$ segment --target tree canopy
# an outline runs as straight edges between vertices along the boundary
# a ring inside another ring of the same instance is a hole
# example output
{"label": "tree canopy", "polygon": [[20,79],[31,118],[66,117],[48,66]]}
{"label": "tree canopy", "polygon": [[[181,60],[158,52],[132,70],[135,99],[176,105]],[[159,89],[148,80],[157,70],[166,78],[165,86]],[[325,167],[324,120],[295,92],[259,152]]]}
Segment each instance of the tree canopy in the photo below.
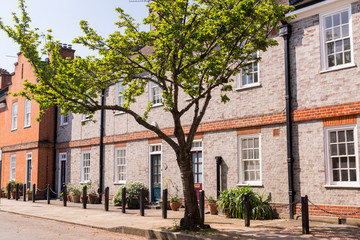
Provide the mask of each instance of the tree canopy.
{"label": "tree canopy", "polygon": [[[182,176],[185,171],[192,171],[191,160],[189,155],[194,136],[209,104],[214,89],[221,88],[221,99],[224,103],[230,100],[225,92],[232,90],[233,77],[246,67],[248,61],[260,61],[260,56],[253,53],[260,51],[266,51],[269,47],[277,45],[276,40],[270,36],[282,20],[286,20],[285,15],[291,8],[280,4],[273,0],[155,0],[147,5],[152,11],[143,23],[152,25],[153,31],[140,31],[134,20],[120,8],[115,9],[119,13],[118,30],[106,37],[101,36],[85,21],[79,22],[84,35],[74,39],[73,43],[81,44],[98,53],[98,57],[90,56],[82,58],[68,59],[61,58],[59,41],[55,40],[49,31],[43,48],[39,50],[41,44],[39,30],[30,28],[31,19],[26,11],[24,0],[19,0],[21,17],[14,15],[15,27],[9,27],[0,22],[0,28],[19,44],[21,51],[35,69],[38,83],[25,82],[24,90],[16,94],[34,99],[45,110],[52,106],[59,106],[64,113],[72,112],[92,115],[95,111],[103,109],[119,110],[131,115],[139,124],[154,132],[174,149]],[[141,113],[133,111],[132,106],[145,91],[145,87],[150,83],[160,86],[164,110],[172,116],[176,140],[167,135],[158,128],[146,121],[153,102],[149,101]],[[123,105],[103,105],[100,100],[104,89],[118,82],[122,79],[124,101]],[[194,207],[196,198],[193,186],[184,186],[193,184],[192,173],[189,182],[183,182],[186,205],[185,220],[191,215],[197,224],[199,219],[197,207]],[[193,119],[188,132],[184,131],[181,120],[184,114],[192,110]],[[181,92],[187,94],[190,99],[185,105],[179,104]],[[49,54],[50,62],[41,61],[41,53]]]}

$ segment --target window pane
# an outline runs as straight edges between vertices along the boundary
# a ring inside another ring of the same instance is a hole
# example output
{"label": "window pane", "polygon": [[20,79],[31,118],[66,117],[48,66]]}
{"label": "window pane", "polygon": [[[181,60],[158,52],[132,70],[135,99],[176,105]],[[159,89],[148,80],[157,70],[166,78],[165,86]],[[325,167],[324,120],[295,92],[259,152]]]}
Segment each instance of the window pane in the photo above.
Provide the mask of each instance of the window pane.
{"label": "window pane", "polygon": [[350,63],[351,61],[351,52],[345,52],[345,63]]}
{"label": "window pane", "polygon": [[339,158],[332,158],[332,167],[335,168],[339,168]]}
{"label": "window pane", "polygon": [[343,54],[341,53],[337,54],[336,55],[336,65],[339,65],[343,64]]}
{"label": "window pane", "polygon": [[198,177],[198,182],[201,183],[202,183],[202,174],[199,174]]}
{"label": "window pane", "polygon": [[249,172],[245,172],[245,181],[249,181],[250,179],[250,173]]}
{"label": "window pane", "polygon": [[344,24],[348,23],[349,18],[348,17],[348,12],[346,11],[344,12],[342,12],[341,15],[341,23]]}
{"label": "window pane", "polygon": [[350,170],[350,181],[356,181],[356,170]]}
{"label": "window pane", "polygon": [[260,172],[258,170],[256,173],[256,180],[259,181],[260,181]]}
{"label": "window pane", "polygon": [[347,168],[347,157],[341,157],[340,162],[341,160],[341,168]]}
{"label": "window pane", "polygon": [[328,55],[331,54],[335,53],[334,52],[334,43],[332,42],[330,43],[328,43],[327,46],[328,51]]}
{"label": "window pane", "polygon": [[256,170],[260,170],[260,162],[259,161],[255,161],[255,168]]}
{"label": "window pane", "polygon": [[333,29],[328,29],[325,31],[326,37],[326,41],[329,41],[333,39],[332,30]]}
{"label": "window pane", "polygon": [[348,181],[348,170],[341,170],[341,181]]}
{"label": "window pane", "polygon": [[330,142],[333,143],[337,142],[337,141],[336,138],[337,140],[336,136],[336,132],[331,132],[330,135]]}
{"label": "window pane", "polygon": [[247,159],[248,158],[247,155],[247,150],[243,150],[242,153],[242,159]]}
{"label": "window pane", "polygon": [[250,161],[249,168],[250,170],[254,170],[255,169],[255,165],[254,161]]}
{"label": "window pane", "polygon": [[249,159],[253,159],[254,157],[253,150],[251,149],[252,150],[248,150],[248,157]]}
{"label": "window pane", "polygon": [[346,37],[349,36],[349,25],[344,25],[346,26],[342,26],[342,37]]}
{"label": "window pane", "polygon": [[337,26],[340,25],[340,14],[335,14],[333,17],[333,26]]}
{"label": "window pane", "polygon": [[349,157],[349,167],[351,168],[355,168],[356,166],[355,161],[355,157]]}
{"label": "window pane", "polygon": [[249,139],[248,142],[248,146],[249,148],[253,148],[254,146],[254,139]]}
{"label": "window pane", "polygon": [[340,27],[337,27],[333,29],[333,39],[336,39],[340,38],[341,34],[340,36]]}
{"label": "window pane", "polygon": [[331,156],[333,156],[337,155],[337,146],[338,145],[334,144],[330,146],[331,150]]}
{"label": "window pane", "polygon": [[252,171],[250,173],[250,180],[253,181],[255,180],[255,173],[256,172]]}
{"label": "window pane", "polygon": [[330,16],[325,18],[325,22],[326,28],[328,28],[332,27],[332,17]]}
{"label": "window pane", "polygon": [[254,159],[259,159],[259,150],[258,149],[254,149]]}
{"label": "window pane", "polygon": [[335,66],[335,60],[334,55],[329,55],[328,58],[328,63],[329,67],[331,67]]}
{"label": "window pane", "polygon": [[253,75],[251,74],[247,76],[248,78],[248,84],[254,83],[253,82]]}
{"label": "window pane", "polygon": [[353,130],[346,130],[346,140],[349,141],[354,141],[353,134]]}
{"label": "window pane", "polygon": [[258,81],[258,74],[256,71],[254,74],[254,83],[257,83]]}
{"label": "window pane", "polygon": [[259,140],[260,139],[256,138],[254,140],[254,147],[257,148],[259,147]]}
{"label": "window pane", "polygon": [[242,148],[247,148],[247,139],[243,139],[242,142]]}
{"label": "window pane", "polygon": [[342,41],[337,41],[335,42],[336,48],[336,52],[342,52],[343,51],[342,46]]}
{"label": "window pane", "polygon": [[249,170],[250,168],[250,163],[251,162],[247,161],[245,162],[244,163],[244,170]]}
{"label": "window pane", "polygon": [[348,153],[349,155],[353,155],[354,153],[354,144],[352,143],[348,143],[347,145],[348,149]]}
{"label": "window pane", "polygon": [[341,144],[337,145],[339,146],[339,155],[346,155],[346,149],[345,144]]}
{"label": "window pane", "polygon": [[333,170],[333,181],[339,181],[340,179],[339,174],[339,170]]}

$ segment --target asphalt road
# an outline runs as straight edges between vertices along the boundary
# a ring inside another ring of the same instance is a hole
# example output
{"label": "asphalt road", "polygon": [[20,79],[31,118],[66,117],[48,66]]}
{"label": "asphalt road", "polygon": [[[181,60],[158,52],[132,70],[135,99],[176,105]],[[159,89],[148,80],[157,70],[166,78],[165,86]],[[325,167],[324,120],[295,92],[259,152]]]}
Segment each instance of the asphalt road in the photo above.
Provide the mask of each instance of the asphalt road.
{"label": "asphalt road", "polygon": [[0,212],[0,240],[39,240],[46,239],[55,240],[60,239],[73,240],[90,239],[112,240],[116,239],[129,240],[143,240],[147,238],[117,233],[86,227],[42,219]]}

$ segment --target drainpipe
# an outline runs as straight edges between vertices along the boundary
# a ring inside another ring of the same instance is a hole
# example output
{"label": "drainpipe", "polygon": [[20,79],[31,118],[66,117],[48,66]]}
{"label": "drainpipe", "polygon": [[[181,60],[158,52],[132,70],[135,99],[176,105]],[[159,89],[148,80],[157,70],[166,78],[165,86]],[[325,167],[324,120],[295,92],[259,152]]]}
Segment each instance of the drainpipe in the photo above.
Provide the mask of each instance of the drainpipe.
{"label": "drainpipe", "polygon": [[221,168],[221,164],[223,160],[221,156],[217,156],[215,157],[216,161],[216,173],[217,189],[217,198],[219,197],[219,193],[221,189],[220,190],[221,182],[221,176],[220,172]]}
{"label": "drainpipe", "polygon": [[[105,110],[103,109],[101,109],[100,114],[100,134],[99,153],[99,191],[98,189],[99,195],[99,203],[101,203],[102,196],[104,188],[104,148],[103,144],[104,128],[104,124]],[[103,89],[101,95],[102,93],[101,102],[101,106],[104,106],[105,101],[104,92],[105,94],[105,89]]]}
{"label": "drainpipe", "polygon": [[[56,151],[57,134],[58,118],[58,108],[56,105],[54,111],[55,111],[54,116],[54,125],[55,123],[54,130],[54,136],[53,143],[54,141],[53,152],[53,186],[54,190],[56,187],[56,154],[57,156]],[[62,190],[60,189],[57,191],[59,192]],[[56,195],[55,197],[57,197]],[[30,187],[31,189],[31,186]]]}
{"label": "drainpipe", "polygon": [[290,85],[291,87],[290,80],[290,64],[289,45],[291,33],[291,25],[283,21],[283,26],[281,26],[279,34],[281,36],[284,38],[284,48],[285,70],[285,87],[286,95],[285,93],[286,103],[286,119],[287,141],[287,154],[288,176],[289,200],[289,207],[290,219],[294,219],[293,205],[295,192],[294,190],[293,167],[292,139],[292,135],[291,106],[291,92]]}

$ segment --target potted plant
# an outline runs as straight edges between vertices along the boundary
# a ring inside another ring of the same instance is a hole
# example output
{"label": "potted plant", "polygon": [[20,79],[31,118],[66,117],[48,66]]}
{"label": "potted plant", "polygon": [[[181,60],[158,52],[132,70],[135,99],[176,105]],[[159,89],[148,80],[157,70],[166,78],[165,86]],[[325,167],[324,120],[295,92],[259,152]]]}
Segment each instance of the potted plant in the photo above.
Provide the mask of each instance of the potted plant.
{"label": "potted plant", "polygon": [[209,210],[211,215],[216,215],[218,213],[217,204],[215,200],[211,195],[208,199],[208,204]]}
{"label": "potted plant", "polygon": [[67,188],[71,195],[72,199],[72,201],[75,203],[80,203],[80,198],[82,190],[82,186],[69,183],[68,185],[67,183]]}
{"label": "potted plant", "polygon": [[170,200],[170,206],[173,211],[178,211],[179,207],[180,209],[181,204],[179,200],[179,199],[178,195],[175,195],[171,197]]}
{"label": "potted plant", "polygon": [[96,203],[98,198],[96,190],[96,184],[93,184],[91,180],[86,184],[87,188],[89,202],[90,204],[94,204]]}
{"label": "potted plant", "polygon": [[15,194],[16,194],[15,190],[16,192],[15,186],[16,184],[14,180],[12,180],[8,182],[6,188],[7,189],[8,189],[11,194],[12,198],[15,199]]}
{"label": "potted plant", "polygon": [[27,198],[28,200],[32,200],[32,190],[28,190],[30,189],[26,190]]}
{"label": "potted plant", "polygon": [[122,204],[122,190],[125,186],[126,188],[126,197],[127,207],[130,209],[139,209],[140,205],[140,189],[144,189],[145,198],[145,202],[148,202],[148,199],[149,191],[145,184],[144,184],[140,182],[130,182],[120,187],[117,192],[114,196],[113,201],[114,206],[121,206]]}
{"label": "potted plant", "polygon": [[7,192],[5,188],[1,188],[1,197],[6,197]]}

